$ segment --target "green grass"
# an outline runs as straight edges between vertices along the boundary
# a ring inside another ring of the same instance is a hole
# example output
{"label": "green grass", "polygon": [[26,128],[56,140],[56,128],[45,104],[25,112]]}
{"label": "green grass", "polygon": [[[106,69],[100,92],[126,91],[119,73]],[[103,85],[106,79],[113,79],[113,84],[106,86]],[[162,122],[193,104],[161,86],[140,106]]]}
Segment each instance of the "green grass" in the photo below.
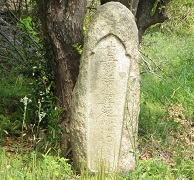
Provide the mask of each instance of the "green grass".
{"label": "green grass", "polygon": [[29,88],[29,83],[27,79],[28,78],[23,77],[23,75],[19,75],[15,77],[13,73],[12,75],[4,77],[1,77],[0,82],[0,100],[1,98],[0,107],[0,113],[3,114],[10,114],[15,111],[17,110],[21,97],[22,98],[26,95],[27,95],[31,92]]}
{"label": "green grass", "polygon": [[104,179],[111,180],[134,180],[138,179],[141,180],[148,179],[152,180],[152,179],[156,180],[165,179],[169,180],[178,179],[189,179],[194,180],[194,169],[193,162],[190,160],[185,161],[184,159],[178,158],[177,161],[177,165],[172,167],[168,164],[165,164],[161,159],[156,157],[145,160],[140,160],[137,162],[137,166],[135,171],[125,175],[105,174],[104,171],[100,171],[100,173],[96,175],[92,175],[87,171],[82,171],[81,175],[76,175],[69,164],[68,164],[66,159],[55,156],[43,155],[38,155],[33,152],[30,154],[21,156],[21,155],[12,154],[8,154],[1,150],[0,155],[0,179],[3,180],[46,180],[44,179],[53,180],[71,180],[75,179],[92,180],[106,180]]}
{"label": "green grass", "polygon": [[1,98],[0,105],[0,136],[1,140],[6,134],[12,135],[10,134],[18,133],[22,125],[22,104],[19,100],[25,96],[26,95],[30,95],[31,91],[29,87],[29,80],[22,75],[13,74],[15,73],[11,72],[10,71],[10,75],[5,77],[1,76],[0,83],[0,100]]}
{"label": "green grass", "polygon": [[[162,168],[155,166],[153,168],[158,167],[154,170],[158,171],[159,177],[155,176],[149,178],[149,169],[145,169],[145,179],[194,179],[194,163],[193,159],[194,149],[194,143],[192,137],[194,134],[194,130],[192,126],[194,122],[194,72],[194,54],[192,46],[194,39],[194,35],[180,37],[176,35],[168,35],[164,33],[156,32],[147,33],[144,37],[142,48],[141,49],[144,59],[152,69],[152,74],[148,72],[145,62],[141,70],[142,71],[141,82],[141,108],[139,123],[139,134],[141,151],[143,152],[150,151],[154,159],[160,157],[159,159],[165,162],[169,158],[172,162],[167,162],[168,168],[163,165]],[[169,157],[161,157],[167,153]],[[152,164],[147,166],[152,169]],[[157,76],[152,75],[154,71]],[[166,175],[163,171],[169,172]],[[139,179],[144,179],[144,177],[140,177]],[[146,162],[140,162],[144,164]]]}
{"label": "green grass", "polygon": [[[142,50],[144,54],[148,54],[150,59],[151,59],[159,66],[161,70],[159,70],[147,57],[147,60],[151,65],[156,74],[160,75],[162,79],[155,76],[147,72],[144,66],[142,69],[143,73],[141,77],[141,102],[140,125],[140,132],[143,131],[149,134],[149,130],[153,133],[152,127],[157,127],[158,132],[156,132],[157,135],[161,135],[161,130],[163,129],[165,135],[168,128],[168,122],[167,118],[168,114],[168,108],[174,104],[181,104],[184,109],[184,114],[187,120],[193,123],[194,119],[194,113],[193,109],[194,103],[194,95],[193,91],[194,87],[194,54],[192,46],[192,42],[194,41],[194,34],[193,36],[181,38],[177,36],[169,36],[158,32],[156,33],[147,34],[144,38]],[[177,123],[171,123],[170,126],[174,124],[176,129]],[[145,122],[149,121],[150,123]]]}
{"label": "green grass", "polygon": [[3,180],[36,180],[44,180],[48,179],[57,180],[71,179],[71,178],[75,177],[70,165],[68,164],[66,159],[55,156],[43,155],[37,155],[36,153],[32,152],[31,154],[22,156],[18,154],[19,155],[13,154],[8,155],[5,153],[6,152],[1,150],[0,155],[0,179]]}

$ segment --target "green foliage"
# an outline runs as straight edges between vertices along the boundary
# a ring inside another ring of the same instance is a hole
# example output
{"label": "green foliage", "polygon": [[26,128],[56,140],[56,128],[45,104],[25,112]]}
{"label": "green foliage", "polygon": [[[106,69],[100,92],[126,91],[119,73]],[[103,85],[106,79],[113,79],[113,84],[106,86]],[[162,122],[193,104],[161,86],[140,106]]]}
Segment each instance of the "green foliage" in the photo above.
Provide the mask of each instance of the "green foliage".
{"label": "green foliage", "polygon": [[[28,86],[28,79],[26,79],[21,75],[15,77],[11,74],[6,78],[2,77],[0,81],[0,87],[1,85],[0,92],[0,100],[1,98],[0,107],[1,120],[0,123],[0,131],[1,135],[10,135],[17,134],[19,129],[21,128],[22,123],[21,106],[20,100],[22,97],[30,92],[30,90]],[[5,122],[5,118],[10,121],[6,121],[6,125]]]}
{"label": "green foliage", "polygon": [[72,46],[77,50],[77,52],[80,54],[82,54],[83,49],[82,46],[77,43]]}
{"label": "green foliage", "polygon": [[154,16],[154,15],[156,12],[157,8],[159,8],[159,12],[160,12],[165,8],[166,8],[162,3],[164,2],[161,0],[156,0],[151,10],[150,15],[150,16]]}
{"label": "green foliage", "polygon": [[[193,19],[194,15],[193,9],[194,11],[194,5],[193,3],[191,7],[189,4],[191,3],[187,2],[183,3],[177,0],[173,6],[170,11],[171,13],[171,17],[169,23],[169,25],[167,22],[167,27],[168,27],[172,30],[177,32],[177,34],[182,33],[187,34],[189,35],[194,33],[194,23]],[[179,8],[174,8],[177,7]]]}
{"label": "green foliage", "polygon": [[98,5],[99,7],[100,1],[101,0],[91,0],[93,1],[88,1],[87,4],[87,10],[85,16],[83,28],[83,31],[84,35],[87,35],[88,29],[89,26],[92,20],[92,19],[96,12]]}
{"label": "green foliage", "polygon": [[[16,24],[17,35],[15,35],[16,43],[11,46],[8,46],[8,50],[3,57],[3,66],[0,66],[0,73],[1,77],[0,84],[0,97],[2,100],[0,103],[0,114],[10,120],[9,121],[7,126],[5,126],[5,122],[1,124],[0,132],[2,136],[5,135],[17,135],[22,129],[22,134],[25,134],[25,131],[30,131],[34,136],[34,145],[37,150],[43,150],[47,152],[50,146],[57,149],[59,148],[59,141],[61,133],[61,129],[58,127],[59,121],[59,114],[62,110],[56,108],[54,104],[57,100],[53,93],[54,86],[52,74],[47,61],[45,58],[45,52],[42,41],[43,37],[39,36],[38,30],[37,30],[35,24],[31,15],[26,13],[25,17],[21,17],[21,21]],[[26,106],[19,101],[26,96],[33,101]],[[44,131],[44,137],[39,137],[40,131]],[[12,42],[12,34],[10,34],[10,42]],[[7,39],[4,37],[5,43],[9,43]],[[40,116],[44,114],[44,117]]]}
{"label": "green foliage", "polygon": [[95,180],[123,180],[150,179],[150,180],[154,179],[158,180],[163,179],[171,180],[172,179],[192,179],[194,172],[194,165],[192,161],[186,161],[177,156],[177,165],[171,168],[170,165],[166,164],[159,159],[155,158],[146,160],[141,160],[137,162],[137,166],[135,171],[124,175],[113,174],[109,173],[108,174],[101,170],[98,174],[94,175],[90,174],[87,170],[83,170],[79,176],[76,176],[72,170],[70,164],[68,164],[68,160],[57,156],[53,156],[37,154],[33,152],[30,154],[21,156],[12,154],[8,155],[4,150],[0,150],[0,179],[4,180],[11,179],[17,180],[24,179],[28,180],[43,179],[53,180],[55,179],[64,180],[64,179],[68,180],[72,179]]}
{"label": "green foliage", "polygon": [[20,27],[24,33],[26,31],[30,36],[35,38],[38,33],[35,31],[33,27],[35,26],[33,22],[32,23],[32,19],[29,15],[28,17],[24,18],[18,23],[18,27]]}
{"label": "green foliage", "polygon": [[161,160],[155,159],[147,159],[149,160],[139,161],[138,163],[136,171],[130,174],[129,174],[127,179],[132,180],[140,179],[157,180],[165,179],[169,180],[173,179],[173,174],[170,170],[170,167],[162,162]]}
{"label": "green foliage", "polygon": [[17,155],[13,155],[7,156],[5,152],[5,151],[0,150],[0,179],[3,180],[19,180],[23,179],[28,180],[45,179],[51,180],[61,180],[74,178],[73,172],[70,165],[67,163],[67,159],[61,158],[57,156],[39,155],[38,155],[33,152],[31,154],[21,157],[23,156]]}
{"label": "green foliage", "polygon": [[[162,31],[166,33],[168,33],[168,35],[176,33],[176,34],[180,36],[191,35],[194,33],[194,4],[193,0],[172,0],[166,8],[170,19],[162,24],[158,24],[149,29],[148,31]],[[153,7],[153,9],[152,12],[154,9]]]}
{"label": "green foliage", "polygon": [[[152,164],[147,164],[147,163],[155,160],[155,158],[141,161],[133,175],[133,172],[130,179],[136,178],[145,179],[136,174],[138,172],[138,168],[146,165],[149,167],[144,167],[145,171],[144,175],[146,179],[193,179],[193,169],[194,165],[193,160],[193,151],[192,146],[193,140],[187,139],[193,131],[191,126],[194,122],[193,104],[194,100],[193,90],[194,88],[194,73],[194,60],[193,45],[194,37],[190,30],[190,27],[175,27],[171,33],[167,33],[169,27],[173,26],[168,22],[161,26],[155,26],[149,29],[143,39],[141,51],[143,60],[141,62],[142,65],[141,70],[141,108],[139,124],[140,150],[146,152],[147,150],[154,156],[163,156],[161,151],[167,151],[173,162],[165,164],[161,161],[160,166],[154,165],[161,175],[155,176],[152,168]],[[184,108],[172,108],[170,107],[179,103]],[[175,116],[170,116],[170,109],[174,111]],[[169,174],[162,174],[165,170]],[[141,168],[140,168],[140,172],[144,172]],[[167,165],[173,165],[171,167]]]}
{"label": "green foliage", "polygon": [[[10,129],[10,120],[6,118],[8,117],[3,116],[5,115],[0,114],[0,139],[2,139],[4,134],[5,132],[5,134],[9,134],[7,131],[7,129]],[[1,145],[1,141],[0,143]]]}
{"label": "green foliage", "polygon": [[159,159],[154,158],[153,160],[151,157],[151,159],[140,161],[138,161],[137,166],[135,171],[130,173],[126,176],[126,179],[131,180],[142,179],[142,180],[146,179],[150,180],[154,179],[158,180],[163,179],[169,180],[176,179],[192,179],[193,177],[194,168],[193,167],[194,163],[191,161],[186,161],[182,159],[180,163],[174,167],[172,168],[170,165],[166,164]]}
{"label": "green foliage", "polygon": [[[192,79],[194,79],[193,71],[194,65],[194,60],[193,62],[194,54],[192,48],[192,43],[194,39],[194,36],[190,36],[189,38],[178,38],[178,36],[173,36],[169,37],[160,33],[156,33],[154,34],[148,35],[144,37],[144,42],[143,51],[147,54],[149,54],[150,59],[154,60],[157,65],[157,68],[154,63],[152,65],[155,72],[164,79],[161,79],[152,75],[148,75],[144,73],[142,76],[142,84],[143,88],[148,89],[144,93],[143,99],[146,98],[146,102],[150,101],[168,106],[170,103],[174,103],[179,102],[183,104],[188,114],[192,112],[191,111],[192,103],[194,99],[192,91],[193,87],[194,89],[194,84]],[[141,71],[146,72],[145,67]],[[160,68],[158,71],[158,66]]]}
{"label": "green foliage", "polygon": [[[185,110],[185,114],[188,120],[193,119],[193,106],[194,98],[192,89],[194,89],[194,85],[193,81],[194,77],[193,71],[194,65],[194,56],[193,49],[191,44],[194,39],[194,35],[188,38],[183,38],[179,39],[175,35],[170,38],[160,33],[155,33],[144,37],[144,45],[142,50],[158,65],[156,66],[150,62],[155,72],[160,75],[163,79],[156,77],[152,74],[143,73],[142,76],[141,87],[142,85],[141,103],[140,124],[139,131],[142,135],[145,134],[155,134],[155,137],[160,136],[164,140],[170,129],[177,129],[178,124],[174,122],[168,121],[168,109],[171,104],[179,103],[183,105]],[[141,72],[146,72],[145,65]],[[159,71],[157,67],[161,67]],[[148,57],[146,61],[149,61]]]}
{"label": "green foliage", "polygon": [[191,160],[186,160],[186,161],[182,158],[178,157],[180,158],[177,157],[176,162],[177,160],[177,164],[173,169],[172,167],[172,171],[175,175],[177,179],[191,179],[193,180],[194,178],[194,162]]}

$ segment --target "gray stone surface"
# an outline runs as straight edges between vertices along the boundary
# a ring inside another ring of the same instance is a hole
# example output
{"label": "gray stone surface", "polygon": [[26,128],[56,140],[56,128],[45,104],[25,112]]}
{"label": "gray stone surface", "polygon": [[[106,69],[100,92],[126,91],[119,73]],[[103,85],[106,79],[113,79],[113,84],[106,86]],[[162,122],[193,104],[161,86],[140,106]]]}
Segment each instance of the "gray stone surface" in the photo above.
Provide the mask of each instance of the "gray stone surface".
{"label": "gray stone surface", "polygon": [[135,144],[136,140],[139,109],[139,79],[138,56],[138,32],[134,18],[132,14],[126,7],[119,3],[115,2],[110,2],[100,7],[95,16],[89,28],[84,47],[80,67],[80,73],[73,93],[72,100],[71,131],[71,136],[74,165],[80,167],[84,164],[91,172],[98,172],[99,167],[102,166],[108,171],[119,171],[126,172],[135,169]]}

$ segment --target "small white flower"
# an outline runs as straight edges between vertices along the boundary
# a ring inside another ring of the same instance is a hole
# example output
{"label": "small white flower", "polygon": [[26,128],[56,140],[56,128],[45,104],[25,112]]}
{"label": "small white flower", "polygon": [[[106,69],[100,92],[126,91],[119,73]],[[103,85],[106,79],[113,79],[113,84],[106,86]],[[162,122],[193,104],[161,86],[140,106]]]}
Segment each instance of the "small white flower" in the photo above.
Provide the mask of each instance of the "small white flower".
{"label": "small white flower", "polygon": [[20,102],[23,102],[26,107],[28,103],[32,102],[30,98],[29,100],[29,98],[25,96],[24,98],[21,98]]}
{"label": "small white flower", "polygon": [[7,169],[11,169],[11,165],[7,165]]}
{"label": "small white flower", "polygon": [[40,112],[39,115],[39,121],[40,123],[45,116],[47,114],[44,112]]}

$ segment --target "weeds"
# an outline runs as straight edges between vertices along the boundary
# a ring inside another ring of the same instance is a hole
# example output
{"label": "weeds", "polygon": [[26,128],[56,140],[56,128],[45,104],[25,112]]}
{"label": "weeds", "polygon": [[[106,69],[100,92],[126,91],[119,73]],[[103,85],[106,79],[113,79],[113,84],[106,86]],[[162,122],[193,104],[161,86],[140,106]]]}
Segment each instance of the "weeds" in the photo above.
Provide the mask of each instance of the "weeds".
{"label": "weeds", "polygon": [[24,142],[23,139],[24,134],[25,136],[24,131],[24,127],[27,131],[26,121],[25,123],[26,119],[27,107],[28,103],[32,102],[30,101],[32,100],[28,99],[26,96],[19,101],[22,102],[24,105],[23,119],[22,124],[22,132],[21,136],[22,142],[22,147]]}
{"label": "weeds", "polygon": [[25,156],[27,157],[25,158],[20,155],[12,155],[14,154],[8,155],[6,154],[5,150],[1,150],[0,155],[0,179],[2,180],[6,180],[10,179],[11,180],[20,180],[24,179],[26,180],[49,179],[56,180],[73,179],[75,176],[72,170],[70,165],[68,164],[66,159],[53,156],[43,155],[36,155],[38,154],[33,152],[30,154]]}
{"label": "weeds", "polygon": [[[193,158],[193,144],[194,142],[192,138],[194,134],[192,124],[194,123],[193,108],[194,97],[191,91],[194,87],[194,83],[193,81],[194,77],[193,73],[194,63],[193,65],[194,55],[191,46],[191,42],[194,38],[192,34],[188,39],[187,36],[181,38],[175,35],[168,36],[164,33],[156,32],[149,32],[144,38],[142,49],[144,58],[149,62],[153,71],[163,78],[159,78],[150,74],[144,66],[142,67],[141,96],[141,108],[139,124],[139,137],[140,163],[135,172],[129,176],[133,179],[133,174],[137,174],[134,177],[138,179],[193,179],[193,169],[194,165]],[[154,161],[157,156],[159,161],[160,166],[154,165],[159,171],[157,176],[155,173],[150,162]],[[137,172],[139,167],[142,167],[142,163],[149,166],[144,168],[145,172],[141,169],[141,172],[144,172],[142,176],[138,176]],[[167,173],[168,174],[163,173],[163,168]]]}
{"label": "weeds", "polygon": [[[97,174],[92,174],[83,168],[80,175],[75,175],[66,159],[48,155],[51,151],[51,147],[58,152],[59,147],[57,144],[62,130],[57,130],[58,125],[55,121],[59,116],[60,111],[53,106],[51,98],[47,98],[47,94],[45,90],[42,98],[33,109],[37,112],[36,116],[37,124],[32,127],[35,136],[34,140],[37,140],[36,146],[43,148],[46,155],[39,155],[36,151],[29,154],[18,155],[18,144],[13,151],[1,151],[0,179],[77,179],[92,179],[96,180],[101,179],[122,179],[132,180],[139,179],[194,179],[193,145],[194,141],[193,134],[193,121],[194,117],[193,110],[193,106],[194,98],[192,89],[194,89],[193,62],[194,57],[191,46],[192,40],[185,38],[183,41],[177,37],[170,37],[177,43],[174,45],[169,42],[170,47],[165,46],[168,40],[165,34],[155,33],[151,38],[150,34],[144,37],[144,44],[142,51],[145,55],[149,53],[149,58],[144,56],[152,67],[153,71],[163,77],[162,79],[149,74],[143,66],[142,69],[143,73],[141,83],[141,110],[139,124],[139,134],[137,166],[135,171],[124,175],[107,173],[102,170]],[[0,116],[1,121],[0,128],[1,138],[6,134],[10,134],[10,129],[11,120],[6,116],[2,114]],[[28,119],[26,115],[31,111],[31,102],[28,107],[29,100],[25,101],[23,97],[24,108],[22,126],[23,127],[22,134],[23,136]],[[45,139],[39,139],[39,133],[41,129],[41,123],[43,122],[46,117],[48,125],[43,131],[51,134]],[[157,66],[152,63],[157,60]],[[21,86],[25,87],[25,80]],[[153,62],[148,61],[150,57]]]}

